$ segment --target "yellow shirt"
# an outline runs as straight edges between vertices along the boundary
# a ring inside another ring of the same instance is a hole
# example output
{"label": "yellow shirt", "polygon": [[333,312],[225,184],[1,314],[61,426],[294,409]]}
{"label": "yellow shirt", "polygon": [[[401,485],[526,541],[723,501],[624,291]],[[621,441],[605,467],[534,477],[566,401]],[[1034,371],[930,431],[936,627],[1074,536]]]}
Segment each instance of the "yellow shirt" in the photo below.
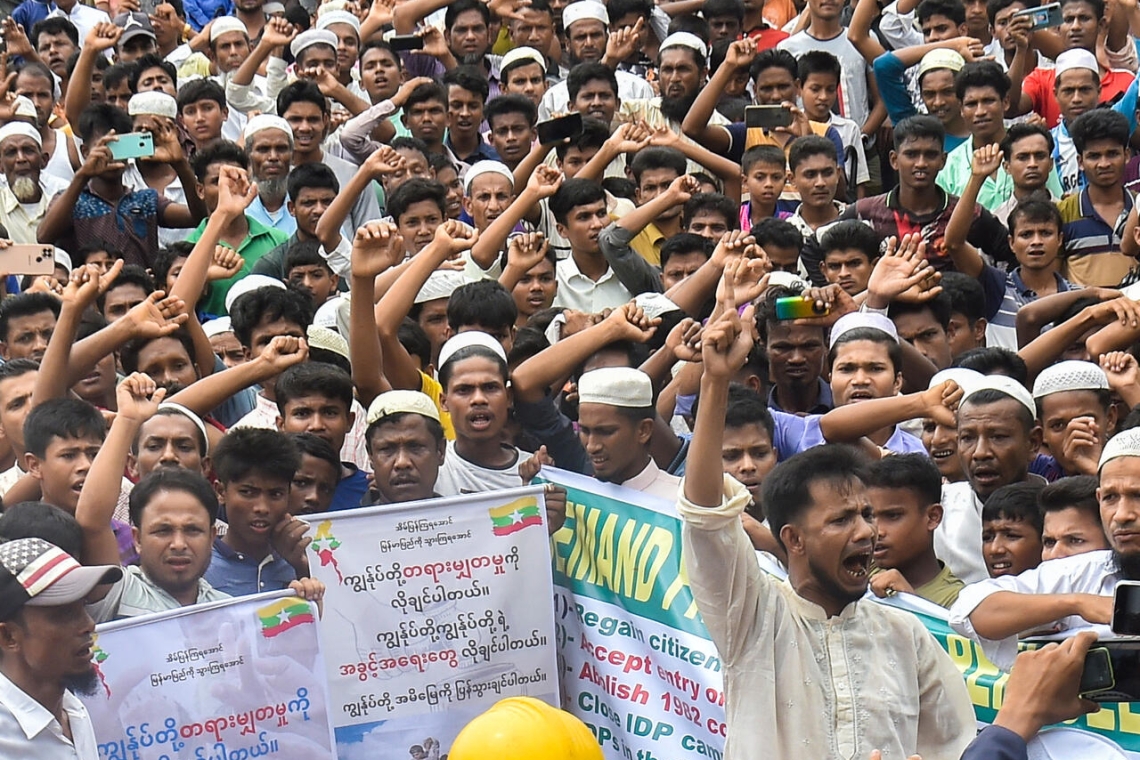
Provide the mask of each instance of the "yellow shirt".
{"label": "yellow shirt", "polygon": [[651,222],[631,240],[630,247],[650,264],[660,267],[660,251],[666,237],[656,225]]}
{"label": "yellow shirt", "polygon": [[948,609],[957,599],[960,591],[964,588],[965,584],[952,573],[949,567],[940,562],[942,569],[937,576],[927,583],[915,589],[915,594],[933,603]]}
{"label": "yellow shirt", "polygon": [[429,396],[438,409],[440,416],[440,421],[444,431],[445,438],[448,440],[455,440],[455,431],[449,414],[443,407],[441,403],[441,398],[443,390],[441,384],[434,378],[422,372],[420,372],[422,383],[421,390],[425,395]]}

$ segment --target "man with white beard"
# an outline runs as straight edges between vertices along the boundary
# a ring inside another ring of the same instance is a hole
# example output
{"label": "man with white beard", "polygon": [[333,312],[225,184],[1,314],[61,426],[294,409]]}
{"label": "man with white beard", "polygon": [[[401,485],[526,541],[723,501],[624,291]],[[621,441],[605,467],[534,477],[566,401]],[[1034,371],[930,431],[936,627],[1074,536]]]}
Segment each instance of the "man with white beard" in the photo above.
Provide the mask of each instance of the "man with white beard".
{"label": "man with white beard", "polygon": [[263,114],[250,119],[244,131],[246,153],[250,161],[250,179],[257,184],[258,195],[248,208],[246,213],[268,227],[277,229],[289,235],[295,234],[297,227],[295,219],[289,212],[286,203],[287,188],[293,150],[293,136],[289,124],[279,116]]}
{"label": "man with white beard", "polygon": [[0,184],[0,223],[8,230],[8,236],[13,242],[21,244],[37,244],[36,231],[45,214],[53,193],[47,190],[42,183],[42,172],[47,159],[40,132],[33,126],[23,121],[12,121],[0,128],[0,170],[7,182]]}

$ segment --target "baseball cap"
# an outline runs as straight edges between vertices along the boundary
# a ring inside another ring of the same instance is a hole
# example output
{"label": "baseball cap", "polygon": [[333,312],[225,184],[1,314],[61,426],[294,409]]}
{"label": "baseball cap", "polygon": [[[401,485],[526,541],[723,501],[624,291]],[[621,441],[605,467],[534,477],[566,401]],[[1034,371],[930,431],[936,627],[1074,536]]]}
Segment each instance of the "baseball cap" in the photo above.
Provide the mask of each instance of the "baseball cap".
{"label": "baseball cap", "polygon": [[123,577],[122,567],[106,565],[83,566],[72,556],[53,544],[38,538],[23,538],[0,544],[0,620],[8,620],[25,605],[45,607],[62,606],[84,599],[97,585],[113,583]]}
{"label": "baseball cap", "polygon": [[139,12],[120,13],[115,18],[113,22],[123,30],[119,43],[121,45],[138,36],[144,35],[154,39],[156,38],[152,25],[147,15]]}

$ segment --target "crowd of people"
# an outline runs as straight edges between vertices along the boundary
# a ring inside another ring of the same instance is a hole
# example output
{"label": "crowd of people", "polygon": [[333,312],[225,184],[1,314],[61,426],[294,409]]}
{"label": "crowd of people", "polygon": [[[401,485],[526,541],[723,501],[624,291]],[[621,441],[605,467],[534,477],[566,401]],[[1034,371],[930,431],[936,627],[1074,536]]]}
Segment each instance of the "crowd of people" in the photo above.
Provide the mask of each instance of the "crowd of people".
{"label": "crowd of people", "polygon": [[[1081,659],[1095,637],[1085,633],[1018,659],[1007,708],[979,739],[962,675],[915,616],[871,599],[909,593],[945,609],[951,626],[1009,670],[1025,633],[1108,632],[1116,583],[1140,578],[1140,285],[1138,82],[1140,11],[1130,0],[1070,0],[1039,9],[1033,0],[572,0],[150,0],[27,0],[4,9],[0,63],[0,581],[0,756],[95,759],[93,727],[76,695],[90,688],[93,624],[280,588],[320,603],[325,587],[308,573],[309,514],[521,487],[552,465],[673,503],[684,525],[684,560],[699,610],[726,668],[727,757],[1019,757],[1040,726],[1094,709],[1076,693]],[[571,721],[526,704],[483,715],[464,746],[531,747],[495,721],[568,725],[566,757],[592,757]],[[566,492],[545,485],[550,533],[563,529]],[[761,571],[757,551],[786,567],[787,582]]]}

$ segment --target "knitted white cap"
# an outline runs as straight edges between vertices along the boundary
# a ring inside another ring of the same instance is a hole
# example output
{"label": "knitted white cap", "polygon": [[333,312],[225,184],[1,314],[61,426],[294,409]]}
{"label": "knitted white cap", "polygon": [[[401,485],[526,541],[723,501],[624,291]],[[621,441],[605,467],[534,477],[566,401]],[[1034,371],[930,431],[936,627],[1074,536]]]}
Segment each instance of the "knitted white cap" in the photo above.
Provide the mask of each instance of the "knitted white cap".
{"label": "knitted white cap", "polygon": [[661,43],[659,47],[659,51],[663,51],[668,48],[678,46],[688,47],[698,52],[702,59],[707,59],[708,55],[708,50],[706,45],[700,38],[693,34],[688,32],[676,32],[666,37]]}
{"label": "knitted white cap", "polygon": [[161,116],[172,120],[177,118],[178,112],[177,102],[174,97],[160,91],[139,92],[132,96],[128,103],[128,112],[129,116],[147,115]]}
{"label": "knitted white cap", "polygon": [[272,114],[260,114],[248,120],[242,133],[245,140],[248,141],[252,136],[261,131],[269,129],[276,129],[284,132],[291,145],[293,141],[293,136],[291,127],[285,119],[279,116]]}
{"label": "knitted white cap", "polygon": [[210,43],[215,42],[221,35],[232,32],[240,32],[248,37],[248,29],[241,21],[234,17],[230,16],[220,16],[213,21],[210,30]]}
{"label": "knitted white cap", "polygon": [[575,22],[586,19],[598,20],[608,27],[610,21],[607,10],[605,5],[597,0],[579,0],[566,6],[563,11],[563,28],[567,30]]}
{"label": "knitted white cap", "polygon": [[643,408],[653,406],[652,382],[647,374],[637,369],[625,367],[608,367],[590,371],[580,377],[578,383],[579,403],[597,403],[626,408]]}
{"label": "knitted white cap", "polygon": [[431,398],[422,392],[409,390],[393,390],[378,395],[369,406],[366,415],[366,424],[370,425],[383,418],[402,413],[414,413],[440,422],[439,410]]}
{"label": "knitted white cap", "polygon": [[1106,463],[1113,459],[1127,457],[1140,457],[1140,428],[1132,428],[1121,432],[1108,440],[1103,449],[1098,466],[1098,471],[1104,467]]}
{"label": "knitted white cap", "polygon": [[306,331],[308,346],[312,349],[320,349],[332,352],[346,359],[350,359],[349,345],[345,339],[333,330],[315,325],[309,325]]}
{"label": "knitted white cap", "polygon": [[352,27],[356,31],[358,36],[361,29],[361,23],[358,17],[348,11],[340,10],[332,10],[319,15],[316,24],[316,29],[323,30],[334,24],[346,24]]}
{"label": "knitted white cap", "polygon": [[1098,365],[1086,361],[1068,360],[1049,366],[1038,375],[1033,386],[1033,398],[1039,399],[1052,394],[1068,391],[1085,390],[1109,390],[1108,376]]}
{"label": "knitted white cap", "polygon": [[503,56],[500,65],[500,72],[506,71],[510,67],[517,64],[522,61],[528,61],[539,64],[545,74],[547,67],[546,61],[543,55],[535,49],[527,46],[522,46],[511,50]]}
{"label": "knitted white cap", "polygon": [[335,50],[338,44],[338,40],[335,34],[325,29],[310,29],[298,35],[292,42],[290,46],[290,50],[296,59],[303,50],[313,45],[320,44],[324,44],[329,46]]}
{"label": "knitted white cap", "polygon": [[473,164],[469,168],[464,176],[464,190],[465,194],[469,194],[473,181],[478,177],[485,174],[498,174],[504,177],[510,182],[513,190],[514,176],[510,169],[503,162],[492,160],[481,160]]}
{"label": "knitted white cap", "polygon": [[450,297],[454,291],[467,282],[462,273],[452,270],[438,270],[431,273],[423,286],[414,299],[414,304],[421,304],[431,301]]}

